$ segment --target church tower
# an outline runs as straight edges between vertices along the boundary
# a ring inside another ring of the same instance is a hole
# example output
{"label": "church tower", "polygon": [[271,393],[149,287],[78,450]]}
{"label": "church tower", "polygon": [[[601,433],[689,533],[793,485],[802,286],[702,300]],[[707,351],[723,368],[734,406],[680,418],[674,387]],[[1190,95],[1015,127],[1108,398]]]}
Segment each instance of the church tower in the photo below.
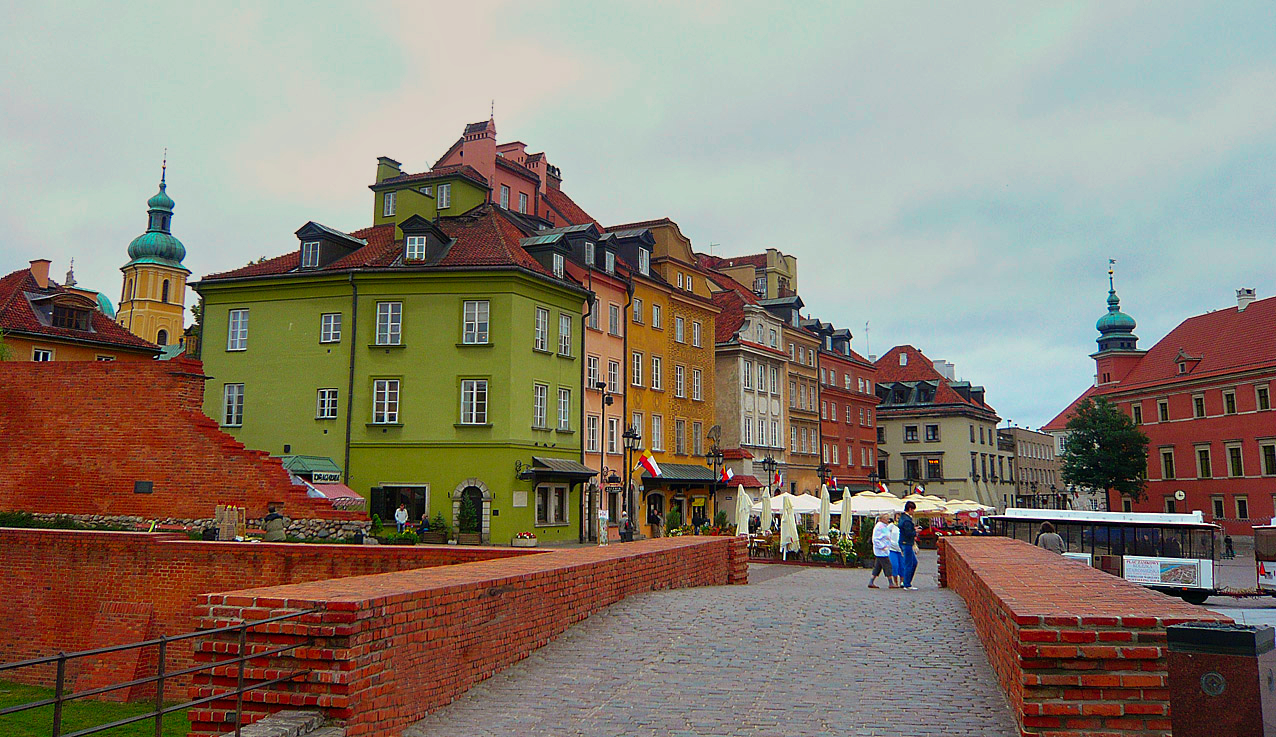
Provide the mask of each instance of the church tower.
{"label": "church tower", "polygon": [[1099,386],[1117,384],[1124,378],[1146,352],[1137,349],[1137,337],[1133,332],[1136,326],[1135,320],[1120,310],[1120,299],[1115,291],[1114,282],[1114,268],[1109,264],[1109,291],[1107,299],[1107,312],[1096,322],[1098,351],[1090,356],[1096,360],[1096,379]]}
{"label": "church tower", "polygon": [[135,335],[161,346],[178,343],[182,336],[185,319],[185,302],[186,282],[190,272],[182,264],[186,254],[183,244],[170,233],[174,201],[166,194],[166,162],[164,163],[158,192],[148,200],[148,227],[146,232],[133,240],[128,247],[129,262],[123,266],[123,289],[116,321]]}

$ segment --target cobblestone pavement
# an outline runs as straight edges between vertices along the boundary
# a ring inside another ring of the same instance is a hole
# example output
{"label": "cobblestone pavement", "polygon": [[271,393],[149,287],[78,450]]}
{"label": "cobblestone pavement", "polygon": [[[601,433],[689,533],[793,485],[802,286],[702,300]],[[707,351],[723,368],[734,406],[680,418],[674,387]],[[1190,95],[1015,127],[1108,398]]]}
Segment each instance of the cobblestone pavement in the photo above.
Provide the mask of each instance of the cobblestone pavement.
{"label": "cobblestone pavement", "polygon": [[599,736],[800,735],[804,737],[969,736],[992,737],[1017,734],[1010,711],[958,595],[934,586],[934,551],[924,551],[915,591],[866,589],[868,571],[754,564],[749,568],[752,584],[655,592],[633,597],[587,619],[525,660],[502,671],[404,732],[405,737],[451,737],[455,735],[562,735]]}

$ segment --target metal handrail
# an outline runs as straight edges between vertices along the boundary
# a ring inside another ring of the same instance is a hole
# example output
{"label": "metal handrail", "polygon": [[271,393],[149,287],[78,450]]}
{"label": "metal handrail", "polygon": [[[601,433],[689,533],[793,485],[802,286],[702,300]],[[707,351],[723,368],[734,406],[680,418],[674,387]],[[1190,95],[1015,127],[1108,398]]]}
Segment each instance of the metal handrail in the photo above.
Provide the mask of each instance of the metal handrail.
{"label": "metal handrail", "polygon": [[[314,608],[260,620],[246,621],[239,624],[132,643],[31,659],[0,665],[0,671],[51,663],[57,663],[55,694],[50,698],[0,709],[0,716],[50,705],[54,707],[52,737],[81,737],[117,727],[154,718],[156,737],[162,736],[163,716],[195,706],[235,696],[235,735],[241,734],[243,694],[259,689],[285,682],[310,673],[309,669],[295,671],[287,675],[244,686],[245,663],[312,645],[311,640],[247,654],[247,633],[250,628],[295,618],[320,611]],[[159,647],[156,675],[69,694],[64,693],[67,662],[74,659],[153,646]],[[65,735],[61,733],[62,707],[65,702],[150,683],[156,683],[155,710],[105,724],[90,727]],[[168,643],[238,631],[238,656],[232,659],[220,660],[171,672],[165,670]],[[237,683],[235,689],[167,707],[163,705],[165,681],[173,678],[228,665],[237,665]]]}

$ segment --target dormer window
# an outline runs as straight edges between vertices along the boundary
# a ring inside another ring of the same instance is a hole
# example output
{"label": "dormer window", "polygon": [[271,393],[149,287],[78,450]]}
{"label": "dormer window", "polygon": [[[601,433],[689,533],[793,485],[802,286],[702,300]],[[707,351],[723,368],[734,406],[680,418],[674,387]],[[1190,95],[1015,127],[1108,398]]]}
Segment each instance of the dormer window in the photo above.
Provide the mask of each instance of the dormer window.
{"label": "dormer window", "polygon": [[436,203],[438,209],[448,209],[450,206],[450,183],[444,183],[439,185],[438,184]]}
{"label": "dormer window", "polygon": [[426,236],[421,235],[406,236],[405,249],[405,260],[412,261],[423,261],[426,257],[426,245],[427,241]]}
{"label": "dormer window", "polygon": [[427,196],[432,196],[432,187],[428,185],[419,188],[420,193]]}
{"label": "dormer window", "polygon": [[908,360],[908,355],[905,353],[901,353],[899,357],[899,366],[907,366]]}
{"label": "dormer window", "polygon": [[605,271],[610,274],[615,272],[615,256],[613,252],[609,251],[605,251]]}
{"label": "dormer window", "polygon": [[596,244],[592,242],[585,242],[585,263],[589,266],[594,266],[596,261]]}
{"label": "dormer window", "polygon": [[1186,362],[1178,362],[1178,373],[1181,375],[1188,373],[1188,367]]}
{"label": "dormer window", "polygon": [[642,275],[648,275],[650,270],[650,252],[646,249],[640,248],[638,249],[639,261],[639,270]]}
{"label": "dormer window", "polygon": [[319,265],[319,257],[320,243],[315,240],[310,242],[303,242],[301,248],[301,268],[317,268]]}
{"label": "dormer window", "polygon": [[390,217],[395,215],[396,207],[396,192],[386,192],[383,197],[383,216]]}
{"label": "dormer window", "polygon": [[760,297],[764,297],[766,292],[766,280],[765,276],[760,276],[755,279],[754,289],[753,290],[756,295]]}
{"label": "dormer window", "polygon": [[564,277],[564,258],[562,254],[554,253],[552,256],[552,269],[554,276],[560,279]]}
{"label": "dormer window", "polygon": [[89,311],[60,305],[54,305],[51,324],[55,327],[84,331],[89,331]]}

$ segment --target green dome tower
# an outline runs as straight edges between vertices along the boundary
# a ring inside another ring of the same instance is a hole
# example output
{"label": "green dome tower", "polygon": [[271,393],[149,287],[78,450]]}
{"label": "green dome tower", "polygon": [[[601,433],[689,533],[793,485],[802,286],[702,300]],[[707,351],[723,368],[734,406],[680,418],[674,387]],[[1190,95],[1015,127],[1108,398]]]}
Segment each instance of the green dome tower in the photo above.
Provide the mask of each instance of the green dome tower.
{"label": "green dome tower", "polygon": [[184,326],[186,280],[191,272],[182,265],[187,252],[180,240],[171,234],[171,221],[175,203],[166,192],[166,158],[162,168],[159,191],[147,201],[148,213],[148,230],[134,239],[128,246],[129,262],[123,266],[124,284],[116,321],[139,337],[162,346],[176,343],[182,335]]}
{"label": "green dome tower", "polygon": [[1133,332],[1137,323],[1132,317],[1120,311],[1120,300],[1114,288],[1114,269],[1110,263],[1109,270],[1109,291],[1107,299],[1107,313],[1096,322],[1096,329],[1100,334],[1097,340],[1099,352],[1116,351],[1137,351],[1137,337]]}

